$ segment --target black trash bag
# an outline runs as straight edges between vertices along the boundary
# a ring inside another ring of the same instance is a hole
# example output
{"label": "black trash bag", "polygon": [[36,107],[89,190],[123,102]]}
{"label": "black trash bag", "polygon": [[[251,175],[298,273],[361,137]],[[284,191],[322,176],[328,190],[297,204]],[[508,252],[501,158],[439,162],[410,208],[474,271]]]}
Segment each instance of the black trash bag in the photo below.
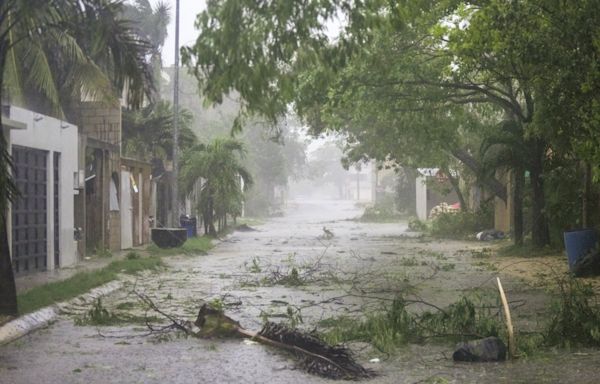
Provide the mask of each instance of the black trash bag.
{"label": "black trash bag", "polygon": [[493,229],[488,229],[490,230],[485,230],[477,233],[476,236],[477,240],[481,241],[485,241],[500,240],[505,238],[505,236],[504,232],[499,230]]}
{"label": "black trash bag", "polygon": [[497,337],[488,337],[483,339],[475,340],[458,344],[453,356],[453,361],[476,362],[490,362],[505,361],[506,359],[507,349],[502,340]]}
{"label": "black trash bag", "polygon": [[573,275],[577,277],[584,277],[595,276],[600,275],[600,252],[596,250],[588,253],[584,256],[577,260],[571,268]]}

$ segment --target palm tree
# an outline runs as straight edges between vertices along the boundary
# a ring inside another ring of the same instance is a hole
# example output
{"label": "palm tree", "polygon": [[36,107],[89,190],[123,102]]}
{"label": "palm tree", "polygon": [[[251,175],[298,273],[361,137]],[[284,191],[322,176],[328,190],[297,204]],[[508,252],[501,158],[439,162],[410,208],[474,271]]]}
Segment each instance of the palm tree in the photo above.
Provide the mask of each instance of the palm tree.
{"label": "palm tree", "polygon": [[[123,152],[127,155],[149,160],[156,159],[172,159],[173,143],[173,110],[171,104],[166,101],[158,101],[139,110],[127,110],[123,112],[122,130]],[[190,127],[192,120],[192,113],[185,109],[179,111],[179,146],[183,151],[196,145],[197,139]]]}
{"label": "palm tree", "polygon": [[[73,121],[69,107],[77,108],[77,104],[82,98],[117,102],[124,88],[127,89],[128,104],[137,107],[154,92],[153,80],[147,56],[152,46],[140,37],[133,28],[133,23],[123,18],[123,3],[113,0],[85,0],[80,8],[70,3],[62,11],[62,18],[56,25],[43,31],[38,29],[27,44],[15,44],[10,51],[5,71],[7,90],[13,103],[20,104],[40,112]],[[27,32],[16,30],[16,36]]]}
{"label": "palm tree", "polygon": [[[122,3],[116,0],[4,0],[0,4],[0,99],[3,103],[10,98],[16,103],[35,105],[32,109],[63,118],[70,103],[81,100],[82,96],[103,100],[117,100],[123,89],[127,88],[128,102],[133,107],[139,106],[153,88],[152,79],[145,57],[148,44],[134,34],[127,21],[122,18]],[[10,171],[11,159],[3,132],[2,119],[0,114],[0,214],[0,314],[17,315],[16,293],[7,234],[7,206],[17,193]]]}
{"label": "palm tree", "polygon": [[240,215],[245,191],[252,185],[252,178],[248,170],[240,163],[246,153],[243,143],[234,139],[228,138],[226,139],[216,139],[207,145],[202,144],[198,145],[184,153],[181,164],[180,178],[181,192],[188,194],[192,192],[197,181],[202,178],[199,201],[199,206],[203,218],[206,234],[216,237],[217,233],[214,223],[217,218],[219,231],[227,226],[227,215],[231,215],[235,218]]}
{"label": "palm tree", "polygon": [[[171,19],[169,5],[162,1],[160,1],[153,7],[149,0],[135,0],[134,4],[126,4],[124,10],[124,15],[126,19],[131,20],[135,23],[134,27],[137,35],[141,37],[151,45],[150,58],[150,64],[155,84],[159,84],[162,67],[162,61],[161,50],[168,35],[167,28]],[[158,99],[158,97],[153,98]]]}

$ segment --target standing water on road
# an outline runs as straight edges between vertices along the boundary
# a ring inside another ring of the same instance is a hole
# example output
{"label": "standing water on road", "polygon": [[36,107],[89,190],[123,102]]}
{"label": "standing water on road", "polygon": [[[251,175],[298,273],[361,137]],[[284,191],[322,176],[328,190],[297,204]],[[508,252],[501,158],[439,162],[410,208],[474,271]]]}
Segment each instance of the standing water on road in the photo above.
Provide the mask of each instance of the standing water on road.
{"label": "standing water on road", "polygon": [[[103,299],[102,305],[109,312],[128,310],[130,320],[102,326],[91,325],[80,319],[91,305],[67,307],[59,320],[47,328],[0,348],[0,383],[35,383],[41,378],[50,383],[316,383],[330,381],[304,372],[284,353],[273,348],[237,339],[195,339],[173,332],[149,334],[145,321],[155,324],[161,323],[160,315],[144,309],[134,292],[140,293],[151,299],[161,310],[176,317],[193,321],[202,302],[217,305],[246,329],[259,330],[265,320],[285,323],[309,331],[330,332],[339,322],[358,322],[375,313],[401,294],[416,313],[435,307],[445,308],[467,292],[475,292],[482,297],[494,296],[495,292],[494,278],[497,274],[480,266],[473,260],[482,247],[473,242],[426,240],[408,231],[404,223],[365,223],[356,219],[363,210],[353,202],[334,200],[297,200],[289,203],[285,214],[249,231],[235,232],[224,239],[206,256],[181,255],[165,259],[168,268],[160,272],[148,272],[126,280],[125,288]],[[502,363],[469,364],[452,362],[453,342],[429,340],[398,345],[390,351],[374,340],[356,340],[348,343],[359,362],[377,373],[372,383],[519,382],[593,382],[600,357],[598,351],[560,352]],[[508,276],[500,275],[512,302],[521,302],[529,309],[515,312],[516,317],[525,317],[546,301],[545,295]]]}

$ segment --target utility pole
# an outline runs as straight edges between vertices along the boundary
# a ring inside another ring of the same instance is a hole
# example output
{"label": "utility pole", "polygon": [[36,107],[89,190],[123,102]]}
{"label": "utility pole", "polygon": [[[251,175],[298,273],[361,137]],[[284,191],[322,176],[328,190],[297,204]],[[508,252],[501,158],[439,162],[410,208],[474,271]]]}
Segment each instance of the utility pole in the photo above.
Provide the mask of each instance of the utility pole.
{"label": "utility pole", "polygon": [[173,115],[173,161],[172,173],[173,177],[172,198],[172,223],[171,227],[179,227],[179,210],[178,187],[178,175],[179,171],[178,162],[178,149],[179,129],[178,125],[179,111],[179,25],[180,1],[176,0],[175,21],[175,50],[174,73]]}

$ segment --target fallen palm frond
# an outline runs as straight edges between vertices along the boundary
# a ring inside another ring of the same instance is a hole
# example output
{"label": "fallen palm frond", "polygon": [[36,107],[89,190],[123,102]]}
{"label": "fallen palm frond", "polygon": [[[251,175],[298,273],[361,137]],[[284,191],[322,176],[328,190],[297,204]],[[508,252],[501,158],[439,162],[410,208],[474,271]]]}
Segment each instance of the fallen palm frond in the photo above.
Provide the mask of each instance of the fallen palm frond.
{"label": "fallen palm frond", "polygon": [[316,336],[279,324],[267,322],[261,331],[257,333],[240,328],[236,329],[239,334],[253,339],[262,343],[290,351],[301,360],[301,366],[309,373],[332,379],[339,379],[354,380],[372,377],[376,375],[372,370],[366,369],[354,360],[347,348],[340,345],[332,346],[326,343]]}
{"label": "fallen palm frond", "polygon": [[245,329],[237,322],[224,314],[222,310],[213,308],[206,304],[202,305],[194,323],[179,319],[159,309],[151,299],[144,295],[136,292],[137,296],[151,309],[162,315],[171,322],[172,328],[182,331],[191,336],[203,338],[216,337],[238,337],[249,338],[260,343],[285,350],[291,353],[300,360],[300,366],[309,373],[333,379],[358,380],[375,376],[374,372],[363,367],[353,359],[350,351],[341,345],[331,346],[315,335],[282,325],[270,322],[266,323],[262,330],[258,332]]}
{"label": "fallen palm frond", "polygon": [[374,376],[374,372],[363,367],[353,359],[349,350],[342,346],[333,346],[329,345],[316,336],[293,328],[289,328],[283,325],[270,322],[266,323],[261,331],[256,332],[245,329],[237,322],[227,316],[220,310],[212,308],[205,304],[200,309],[194,325],[200,328],[194,335],[204,337],[234,335],[245,337],[264,344],[289,351],[301,360],[301,366],[309,373],[333,379],[340,379],[355,380]]}

